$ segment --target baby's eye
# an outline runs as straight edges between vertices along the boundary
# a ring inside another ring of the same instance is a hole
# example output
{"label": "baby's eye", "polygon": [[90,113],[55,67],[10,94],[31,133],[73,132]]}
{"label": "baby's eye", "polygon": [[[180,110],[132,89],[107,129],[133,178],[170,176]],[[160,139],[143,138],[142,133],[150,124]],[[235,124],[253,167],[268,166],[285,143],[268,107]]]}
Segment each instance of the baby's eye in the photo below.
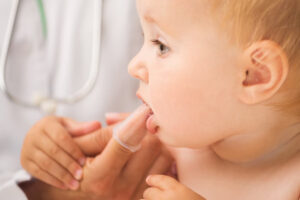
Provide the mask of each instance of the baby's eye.
{"label": "baby's eye", "polygon": [[154,40],[152,41],[154,45],[156,45],[158,49],[158,53],[159,55],[163,55],[169,52],[170,48],[169,50],[169,47],[168,47],[160,41],[158,40]]}

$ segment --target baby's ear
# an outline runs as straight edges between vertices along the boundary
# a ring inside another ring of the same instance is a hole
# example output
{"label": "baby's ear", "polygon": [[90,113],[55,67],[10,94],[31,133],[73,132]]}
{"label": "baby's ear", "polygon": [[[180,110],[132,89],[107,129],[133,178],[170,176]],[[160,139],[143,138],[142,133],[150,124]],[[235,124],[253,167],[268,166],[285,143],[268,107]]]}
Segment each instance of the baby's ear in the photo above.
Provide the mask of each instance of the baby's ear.
{"label": "baby's ear", "polygon": [[267,41],[260,41],[254,43],[246,49],[243,54],[242,77],[240,84],[239,99],[243,102],[247,104],[254,104],[259,103],[272,97],[279,89],[283,84],[286,79],[288,72],[289,66],[287,57],[285,53],[280,46],[275,43],[276,42],[265,40]]}

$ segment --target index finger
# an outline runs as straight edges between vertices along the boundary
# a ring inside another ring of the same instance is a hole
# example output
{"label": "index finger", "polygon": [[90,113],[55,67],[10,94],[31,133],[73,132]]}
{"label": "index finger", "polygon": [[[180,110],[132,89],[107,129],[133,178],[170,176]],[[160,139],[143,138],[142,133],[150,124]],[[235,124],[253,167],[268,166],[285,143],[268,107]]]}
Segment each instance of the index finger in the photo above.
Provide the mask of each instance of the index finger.
{"label": "index finger", "polygon": [[[117,141],[113,137],[109,142],[107,146],[102,153],[95,158],[91,163],[88,163],[87,167],[91,169],[87,171],[92,174],[95,179],[99,178],[97,177],[109,176],[112,178],[117,177],[124,166],[129,159],[132,153],[131,151],[122,145]],[[123,143],[131,146],[135,146],[139,145],[142,140],[147,132],[146,125],[146,121],[151,111],[150,108],[145,105],[142,105],[128,118],[123,122],[121,126],[117,128],[119,138]]]}
{"label": "index finger", "polygon": [[109,127],[102,128],[93,132],[93,133],[75,138],[74,139],[75,143],[79,146],[83,153],[88,156],[93,156],[93,157],[102,152],[103,150],[107,145],[111,138],[113,130],[113,127],[111,126],[107,126]]}
{"label": "index finger", "polygon": [[156,187],[160,189],[161,190],[166,190],[170,188],[175,188],[178,184],[177,180],[174,179],[174,178],[164,175],[149,175],[146,180],[147,184],[153,187]]}
{"label": "index finger", "polygon": [[73,140],[72,138],[65,128],[59,123],[55,122],[50,122],[52,123],[48,123],[45,127],[45,133],[60,147],[67,153],[76,160],[77,160],[79,164],[83,165],[85,161],[85,157],[78,146],[76,144]]}
{"label": "index finger", "polygon": [[120,122],[126,119],[130,114],[131,113],[107,113],[105,114],[106,124],[108,125],[112,125]]}

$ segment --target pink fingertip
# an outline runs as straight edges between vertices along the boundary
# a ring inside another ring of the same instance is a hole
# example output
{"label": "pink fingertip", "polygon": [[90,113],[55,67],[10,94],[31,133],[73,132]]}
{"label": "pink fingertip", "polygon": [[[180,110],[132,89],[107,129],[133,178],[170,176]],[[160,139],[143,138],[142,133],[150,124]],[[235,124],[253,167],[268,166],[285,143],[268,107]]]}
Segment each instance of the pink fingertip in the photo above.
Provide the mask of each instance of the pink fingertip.
{"label": "pink fingertip", "polygon": [[96,130],[101,128],[102,126],[100,122],[96,121],[91,121],[93,122],[87,122],[84,126],[85,128],[84,133],[89,133]]}
{"label": "pink fingertip", "polygon": [[146,181],[149,185],[150,183],[151,175],[150,175],[146,178]]}
{"label": "pink fingertip", "polygon": [[118,120],[122,118],[120,117],[122,117],[120,113],[111,112],[109,113],[105,113],[105,118],[107,119],[114,120]]}
{"label": "pink fingertip", "polygon": [[77,169],[79,170],[76,170],[74,177],[78,180],[80,180],[82,177],[83,173],[82,169]]}
{"label": "pink fingertip", "polygon": [[79,187],[79,182],[75,180],[72,180],[70,183],[69,188],[72,190],[77,190]]}
{"label": "pink fingertip", "polygon": [[79,164],[82,166],[84,166],[86,161],[86,158],[80,158],[79,160]]}

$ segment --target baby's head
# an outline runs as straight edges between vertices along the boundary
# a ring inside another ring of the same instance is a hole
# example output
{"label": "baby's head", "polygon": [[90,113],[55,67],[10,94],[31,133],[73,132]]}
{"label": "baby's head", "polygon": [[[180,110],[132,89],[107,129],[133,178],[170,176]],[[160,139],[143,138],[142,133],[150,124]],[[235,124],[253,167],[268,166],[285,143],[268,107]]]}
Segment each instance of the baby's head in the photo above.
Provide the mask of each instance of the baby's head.
{"label": "baby's head", "polygon": [[163,142],[174,146],[196,148],[211,146],[222,157],[235,161],[245,161],[250,160],[272,150],[294,133],[285,134],[286,128],[297,122],[298,117],[287,111],[292,107],[296,108],[300,102],[300,83],[295,80],[300,74],[299,36],[300,32],[300,2],[296,0],[160,0],[137,0],[137,6],[145,38],[143,47],[129,65],[129,73],[140,80],[140,87],[137,94],[153,109],[154,119],[152,126],[158,126],[158,136]]}

